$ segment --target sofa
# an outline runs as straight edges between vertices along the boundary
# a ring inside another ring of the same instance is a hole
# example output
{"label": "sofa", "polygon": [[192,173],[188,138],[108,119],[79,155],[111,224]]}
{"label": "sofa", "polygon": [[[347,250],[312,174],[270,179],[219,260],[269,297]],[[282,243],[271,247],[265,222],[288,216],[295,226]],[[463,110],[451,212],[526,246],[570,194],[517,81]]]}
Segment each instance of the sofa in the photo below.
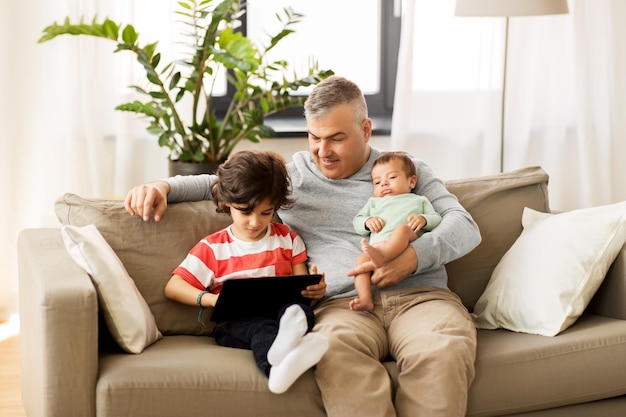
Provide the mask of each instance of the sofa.
{"label": "sofa", "polygon": [[[163,288],[173,269],[200,238],[229,223],[229,217],[216,213],[212,201],[171,204],[161,222],[145,222],[126,213],[121,201],[84,198],[66,193],[54,205],[60,225],[95,226],[119,258],[154,317],[159,333],[140,353],[128,353],[120,348],[106,323],[93,279],[67,252],[60,228],[38,228],[21,230],[18,240],[19,288],[21,327],[22,402],[28,417],[219,416],[325,416],[324,409],[312,370],[307,371],[285,394],[277,395],[268,391],[266,378],[259,372],[249,351],[218,346],[211,337],[210,311],[205,311],[206,328],[197,319],[199,309],[171,302],[164,297]],[[469,392],[467,416],[625,416],[626,408],[626,250],[623,246],[582,315],[568,328],[553,338],[503,329],[477,329],[476,377]],[[448,181],[445,186],[455,194],[480,227],[483,242],[471,253],[447,265],[450,289],[460,296],[470,313],[483,293],[497,264],[522,233],[521,217],[525,207],[549,213],[548,176],[540,167],[530,167],[496,175]],[[391,357],[384,364],[388,370],[391,384],[397,384],[397,366]]]}

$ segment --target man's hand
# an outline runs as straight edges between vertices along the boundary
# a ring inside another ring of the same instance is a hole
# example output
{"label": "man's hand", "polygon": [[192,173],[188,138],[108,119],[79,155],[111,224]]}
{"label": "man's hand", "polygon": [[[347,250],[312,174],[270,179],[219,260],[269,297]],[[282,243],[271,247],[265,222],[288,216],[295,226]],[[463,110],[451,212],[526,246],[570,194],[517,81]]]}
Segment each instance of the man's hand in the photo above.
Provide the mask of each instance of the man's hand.
{"label": "man's hand", "polygon": [[142,217],[144,221],[149,221],[151,214],[157,223],[161,218],[167,207],[167,195],[170,191],[170,187],[168,183],[164,181],[155,181],[133,187],[128,193],[124,202],[125,207],[128,213],[132,215],[138,215]]}
{"label": "man's hand", "polygon": [[417,254],[413,248],[409,245],[401,255],[379,268],[375,268],[372,262],[366,262],[349,270],[347,276],[355,276],[362,273],[373,271],[371,278],[372,284],[379,288],[384,288],[398,283],[407,277],[417,269],[418,263]]}

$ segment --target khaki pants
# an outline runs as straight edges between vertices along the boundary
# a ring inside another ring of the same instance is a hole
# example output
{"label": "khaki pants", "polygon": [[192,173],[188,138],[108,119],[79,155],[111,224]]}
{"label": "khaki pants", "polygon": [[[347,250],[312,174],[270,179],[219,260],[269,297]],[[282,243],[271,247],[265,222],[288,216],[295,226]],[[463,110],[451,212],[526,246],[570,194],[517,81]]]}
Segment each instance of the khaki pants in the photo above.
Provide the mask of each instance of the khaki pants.
{"label": "khaki pants", "polygon": [[[474,364],[476,348],[476,330],[465,308],[458,297],[448,290],[431,287],[424,287],[415,289],[383,292],[374,296],[375,306],[373,312],[356,312],[348,309],[349,299],[329,300],[316,308],[316,324],[314,330],[326,334],[330,340],[330,348],[318,364],[315,375],[328,417],[378,417],[465,416],[467,405],[467,393],[474,376]],[[391,378],[381,361],[394,358],[399,368],[398,387],[394,395]]]}

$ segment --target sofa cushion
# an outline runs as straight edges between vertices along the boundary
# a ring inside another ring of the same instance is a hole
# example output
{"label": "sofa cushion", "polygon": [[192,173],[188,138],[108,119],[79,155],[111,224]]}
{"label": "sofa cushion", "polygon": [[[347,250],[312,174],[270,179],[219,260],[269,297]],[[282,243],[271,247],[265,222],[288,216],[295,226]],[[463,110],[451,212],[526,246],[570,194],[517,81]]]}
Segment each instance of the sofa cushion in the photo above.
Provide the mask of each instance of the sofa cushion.
{"label": "sofa cushion", "polygon": [[[496,330],[478,330],[477,341],[476,376],[471,388],[468,401],[468,415],[473,417],[500,416],[587,402],[626,394],[626,362],[623,357],[626,346],[626,321],[604,317],[584,314],[575,324],[554,338],[522,333],[517,333],[502,329]],[[557,415],[571,415],[566,413]]]}
{"label": "sofa cushion", "polygon": [[308,370],[285,393],[277,395],[268,390],[268,378],[259,371],[249,350],[218,346],[213,338],[188,336],[168,336],[146,349],[140,356],[115,353],[101,355],[99,377],[96,388],[96,411],[98,416],[146,416],[150,415],[169,416],[187,415],[206,416],[235,416],[239,417],[270,416],[292,417],[297,416],[325,416],[320,393],[315,382],[313,370]]}
{"label": "sofa cushion", "polygon": [[212,329],[211,322],[205,320],[207,327],[203,327],[197,320],[198,309],[169,300],[163,295],[164,288],[174,269],[185,257],[193,245],[210,233],[231,223],[230,216],[216,213],[214,203],[209,201],[189,202],[169,205],[161,221],[156,223],[152,220],[145,222],[138,216],[130,216],[124,208],[123,201],[84,198],[69,193],[60,197],[55,204],[55,213],[63,225],[85,226],[93,223],[120,259],[153,313],[158,327],[163,334],[209,334]]}
{"label": "sofa cushion", "polygon": [[482,241],[472,252],[446,266],[449,278],[448,284],[451,290],[458,294],[467,308],[471,311],[486,287],[493,270],[504,254],[513,244],[522,231],[521,220],[523,209],[527,207],[544,212],[550,212],[548,197],[548,175],[539,167],[530,167],[495,175],[447,181],[446,185],[449,191],[455,195],[472,216],[480,229]]}
{"label": "sofa cushion", "polygon": [[599,287],[626,239],[626,202],[614,204],[571,211],[555,215],[525,209],[522,220],[523,232],[496,267],[485,291],[476,304],[473,315],[477,328],[492,329],[503,327],[510,330],[554,337],[569,326],[580,316]]}
{"label": "sofa cushion", "polygon": [[151,311],[118,257],[93,224],[82,227],[65,225],[61,230],[65,246],[72,259],[88,273],[96,288],[100,306],[106,323],[112,336],[122,349],[130,353],[140,353],[148,346],[160,339],[162,335],[158,329]]}

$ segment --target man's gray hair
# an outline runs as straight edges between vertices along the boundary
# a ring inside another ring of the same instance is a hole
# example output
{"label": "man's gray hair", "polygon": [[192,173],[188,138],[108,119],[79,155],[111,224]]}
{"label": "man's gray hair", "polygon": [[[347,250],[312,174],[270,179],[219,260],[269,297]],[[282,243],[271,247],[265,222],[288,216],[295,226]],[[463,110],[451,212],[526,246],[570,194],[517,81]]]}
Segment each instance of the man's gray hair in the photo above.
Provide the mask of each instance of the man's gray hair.
{"label": "man's gray hair", "polygon": [[352,104],[355,111],[355,123],[361,123],[364,119],[368,118],[368,110],[366,101],[362,92],[358,85],[351,81],[343,77],[337,76],[331,76],[315,86],[304,105],[304,114],[307,120],[322,117],[328,114],[335,106],[343,104]]}

